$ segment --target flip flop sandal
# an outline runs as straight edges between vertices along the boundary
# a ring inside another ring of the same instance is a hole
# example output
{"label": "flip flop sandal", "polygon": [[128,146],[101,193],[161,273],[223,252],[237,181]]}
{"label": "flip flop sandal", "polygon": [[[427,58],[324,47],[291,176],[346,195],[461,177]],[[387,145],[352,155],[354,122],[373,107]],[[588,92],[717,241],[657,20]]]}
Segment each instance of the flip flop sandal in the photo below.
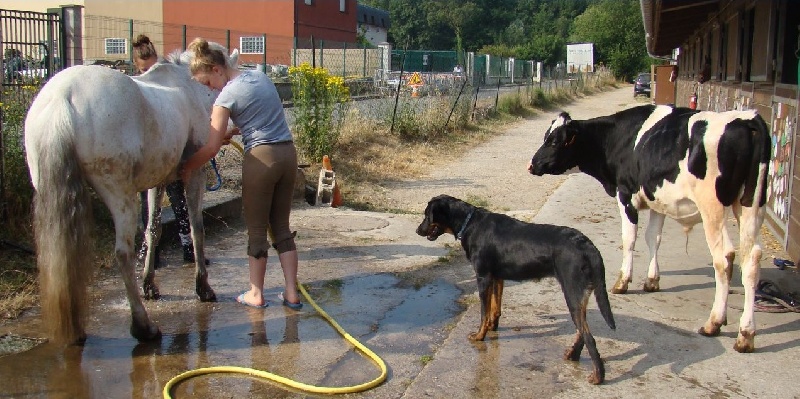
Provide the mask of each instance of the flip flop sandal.
{"label": "flip flop sandal", "polygon": [[281,294],[278,294],[278,298],[282,301],[283,306],[285,306],[289,308],[294,310],[298,310],[302,309],[303,305],[302,303],[292,303],[288,301],[284,298],[283,293],[279,293]]}

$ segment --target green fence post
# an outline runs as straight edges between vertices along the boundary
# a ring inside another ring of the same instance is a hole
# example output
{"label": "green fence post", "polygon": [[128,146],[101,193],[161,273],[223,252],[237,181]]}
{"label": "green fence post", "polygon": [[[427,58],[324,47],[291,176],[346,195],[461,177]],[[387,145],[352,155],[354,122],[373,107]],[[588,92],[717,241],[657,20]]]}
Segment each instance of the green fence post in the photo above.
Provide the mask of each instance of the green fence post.
{"label": "green fence post", "polygon": [[344,80],[346,77],[346,62],[347,56],[346,58],[347,52],[347,44],[348,43],[344,42],[343,47],[343,57],[342,76]]}
{"label": "green fence post", "polygon": [[262,35],[264,48],[263,49],[262,62],[264,66],[264,72],[266,73],[267,56],[267,52],[266,47],[267,37],[266,33],[263,33]]}
{"label": "green fence post", "polygon": [[129,62],[133,63],[133,55],[134,27],[134,23],[133,19],[129,19],[129,39],[128,46]]}
{"label": "green fence post", "polygon": [[320,68],[324,68],[324,61],[323,57],[324,49],[324,40],[320,40],[320,58]]}
{"label": "green fence post", "polygon": [[226,48],[230,53],[231,43],[231,32],[230,30],[226,30]]}
{"label": "green fence post", "polygon": [[362,44],[363,50],[363,64],[362,62],[363,69],[362,76],[365,77],[367,76],[367,49],[366,44]]}
{"label": "green fence post", "polygon": [[185,25],[182,25],[182,49],[185,51],[187,48],[187,25],[183,24]]}
{"label": "green fence post", "polygon": [[292,62],[292,66],[297,67],[297,42],[298,38],[294,36],[293,41],[293,47]]}

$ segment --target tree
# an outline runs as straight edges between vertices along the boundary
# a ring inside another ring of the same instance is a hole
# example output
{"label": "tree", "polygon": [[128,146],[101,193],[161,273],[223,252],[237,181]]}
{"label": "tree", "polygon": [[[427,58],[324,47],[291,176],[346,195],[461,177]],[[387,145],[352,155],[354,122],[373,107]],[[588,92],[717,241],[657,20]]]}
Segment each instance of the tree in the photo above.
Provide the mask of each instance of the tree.
{"label": "tree", "polygon": [[639,4],[636,0],[602,0],[597,3],[589,6],[584,13],[578,16],[574,21],[570,38],[571,42],[593,43],[595,63],[604,63],[612,69],[617,78],[625,78],[633,76],[648,66],[649,60],[646,50],[644,31]]}

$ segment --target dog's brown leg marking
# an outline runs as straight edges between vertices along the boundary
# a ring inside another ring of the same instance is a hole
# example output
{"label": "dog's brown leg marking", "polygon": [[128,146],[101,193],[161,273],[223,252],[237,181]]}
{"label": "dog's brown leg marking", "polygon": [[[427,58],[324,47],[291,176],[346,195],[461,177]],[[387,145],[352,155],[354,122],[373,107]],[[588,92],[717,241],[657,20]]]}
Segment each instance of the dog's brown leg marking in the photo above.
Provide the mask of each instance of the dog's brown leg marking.
{"label": "dog's brown leg marking", "polygon": [[471,333],[468,335],[468,339],[474,341],[480,341],[484,340],[486,333],[491,329],[490,322],[491,324],[492,306],[495,288],[495,284],[492,280],[486,288],[484,293],[479,293],[481,304],[481,317],[479,329],[477,332]]}
{"label": "dog's brown leg marking", "polygon": [[588,380],[590,384],[597,385],[601,384],[604,380],[604,378],[602,378],[598,375],[598,371],[596,369],[590,376]]}
{"label": "dog's brown leg marking", "polygon": [[503,288],[504,290],[504,280],[500,279],[496,279],[494,282],[492,299],[490,309],[490,323],[489,327],[491,331],[497,331],[499,324],[499,319],[501,315]]}
{"label": "dog's brown leg marking", "polygon": [[582,335],[580,331],[576,331],[575,339],[572,346],[568,347],[564,354],[564,360],[577,361],[580,359],[580,354],[583,348],[584,343]]}

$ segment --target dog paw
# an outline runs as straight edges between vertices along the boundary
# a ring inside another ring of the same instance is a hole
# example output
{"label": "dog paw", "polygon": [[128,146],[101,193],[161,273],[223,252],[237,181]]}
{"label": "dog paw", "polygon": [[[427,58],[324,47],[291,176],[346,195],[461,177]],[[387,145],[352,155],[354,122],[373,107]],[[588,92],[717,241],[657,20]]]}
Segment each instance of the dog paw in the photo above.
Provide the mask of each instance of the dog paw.
{"label": "dog paw", "polygon": [[594,385],[598,385],[604,382],[604,377],[600,375],[596,372],[593,372],[590,376],[588,380],[589,383]]}
{"label": "dog paw", "polygon": [[485,333],[481,334],[480,332],[473,332],[475,333],[471,333],[468,335],[468,339],[472,341],[483,341],[485,337]]}
{"label": "dog paw", "polygon": [[575,351],[574,348],[570,347],[570,348],[566,349],[564,353],[563,358],[564,360],[575,361],[579,361],[580,357],[580,352]]}

